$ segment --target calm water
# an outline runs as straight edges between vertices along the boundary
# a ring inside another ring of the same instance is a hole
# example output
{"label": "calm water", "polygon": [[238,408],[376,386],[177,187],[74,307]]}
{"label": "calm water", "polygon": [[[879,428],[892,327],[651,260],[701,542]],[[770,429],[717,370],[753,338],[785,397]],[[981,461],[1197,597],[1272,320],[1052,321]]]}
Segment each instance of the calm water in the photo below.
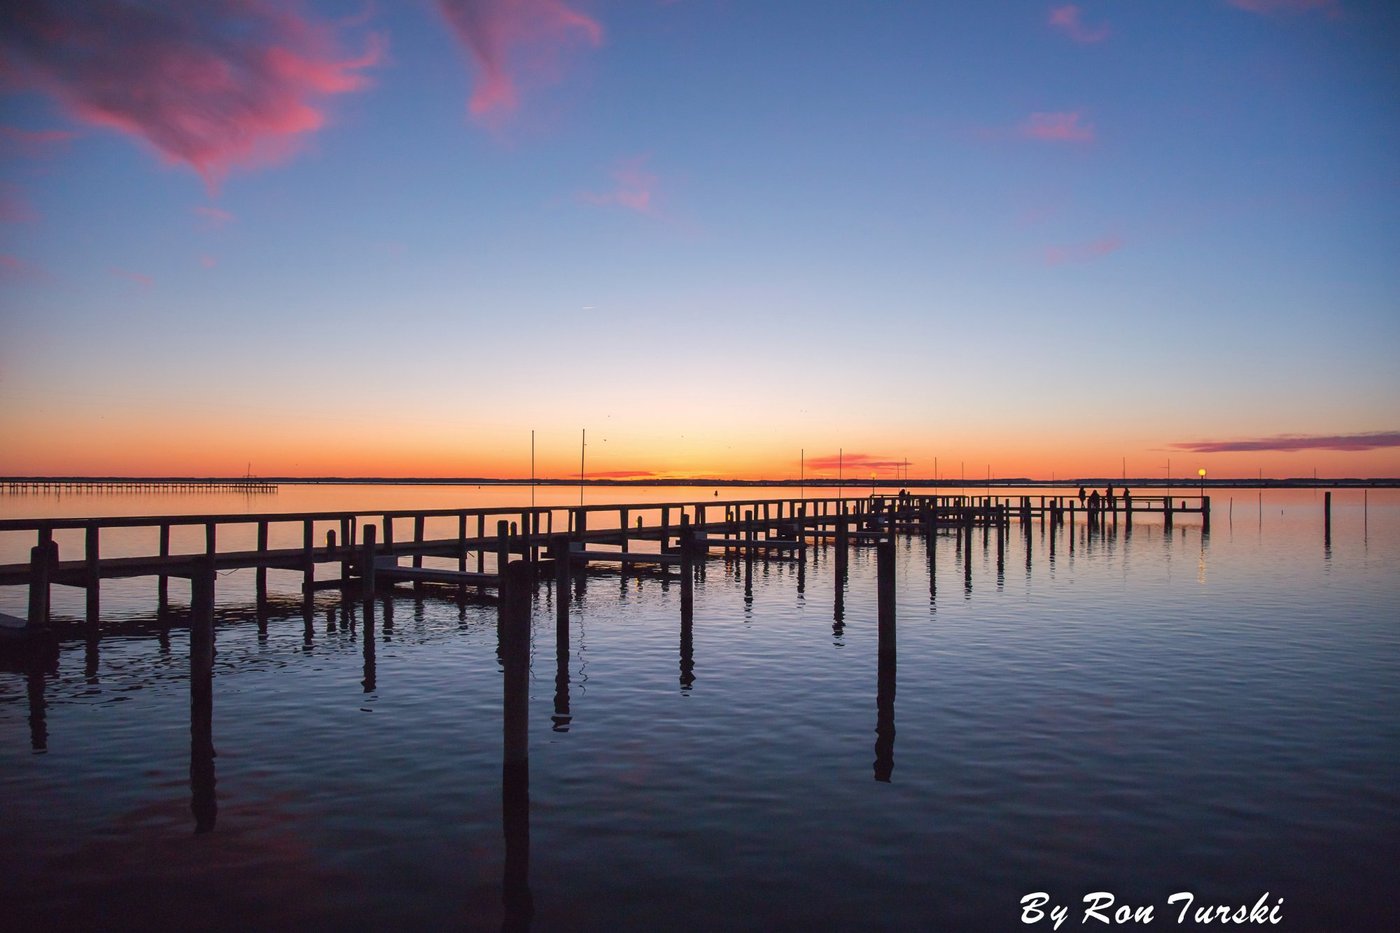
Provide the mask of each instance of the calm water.
{"label": "calm water", "polygon": [[[531,673],[529,867],[535,929],[1051,929],[1021,924],[1020,898],[1044,890],[1080,929],[1086,893],[1112,891],[1117,905],[1154,906],[1157,928],[1177,927],[1171,893],[1193,891],[1196,905],[1281,905],[1284,929],[1395,929],[1400,828],[1400,494],[1336,492],[1331,549],[1323,548],[1320,492],[1217,493],[1210,538],[1192,520],[1095,537],[1061,531],[1052,561],[1045,531],[1011,535],[1000,578],[994,541],[974,543],[970,586],[953,537],[937,538],[932,586],[925,542],[899,541],[898,657],[891,722],[879,714],[873,550],[854,551],[840,619],[835,618],[831,551],[815,548],[800,582],[796,563],[757,561],[749,599],[740,566],[712,558],[697,592],[692,644],[681,645],[678,583],[595,572],[572,608],[570,654],[556,663],[551,589],[538,592]],[[153,626],[153,580],[104,584],[104,638],[65,642],[55,672],[0,671],[0,891],[18,928],[359,929],[502,927],[501,681],[493,606],[404,591],[369,607],[322,592],[307,629],[292,574],[272,574],[281,595],[264,635],[252,618],[250,570],[219,577],[212,806],[207,775],[192,772],[187,630]],[[16,497],[0,503],[3,514],[122,514],[527,504],[530,490],[286,487],[274,497]],[[704,499],[693,490],[617,490],[616,500]],[[57,614],[79,615],[82,593],[55,588]],[[9,612],[24,594],[5,592]]]}

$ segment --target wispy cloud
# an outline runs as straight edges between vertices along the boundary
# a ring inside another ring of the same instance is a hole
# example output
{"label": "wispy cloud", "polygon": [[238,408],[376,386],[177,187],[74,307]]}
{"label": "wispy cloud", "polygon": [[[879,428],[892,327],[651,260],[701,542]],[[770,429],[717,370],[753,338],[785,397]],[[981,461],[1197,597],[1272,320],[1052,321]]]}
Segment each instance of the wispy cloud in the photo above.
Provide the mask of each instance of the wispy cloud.
{"label": "wispy cloud", "polygon": [[42,269],[34,263],[9,254],[0,254],[0,283],[19,283],[39,280],[44,277]]}
{"label": "wispy cloud", "polygon": [[1082,10],[1076,5],[1070,4],[1051,9],[1048,21],[1050,25],[1063,33],[1076,42],[1087,44],[1101,42],[1109,37],[1110,30],[1106,22],[1090,29],[1082,20]]}
{"label": "wispy cloud", "polygon": [[39,217],[27,200],[18,186],[7,182],[0,182],[0,223],[18,223],[34,221]]}
{"label": "wispy cloud", "polygon": [[611,470],[607,471],[585,472],[584,477],[590,479],[623,479],[654,478],[660,475],[652,471],[644,470]]}
{"label": "wispy cloud", "polygon": [[[28,158],[40,158],[46,156],[78,135],[71,131],[54,129],[38,130],[27,130],[10,126],[0,126],[0,152],[9,155],[16,155]],[[0,58],[0,73],[3,73],[4,58]],[[0,40],[1,48],[4,40]]]}
{"label": "wispy cloud", "polygon": [[149,289],[153,284],[153,279],[149,276],[145,274],[130,271],[116,267],[112,267],[108,270],[113,276],[127,280],[139,286],[144,289]]}
{"label": "wispy cloud", "polygon": [[200,256],[199,261],[202,268],[211,269],[217,266],[218,262],[216,257],[207,254]]}
{"label": "wispy cloud", "polygon": [[586,203],[597,205],[616,205],[644,214],[656,214],[658,209],[656,199],[658,177],[647,170],[648,156],[639,156],[620,161],[610,175],[615,183],[611,190],[604,192],[581,192],[578,198]]}
{"label": "wispy cloud", "polygon": [[204,226],[208,228],[219,228],[231,222],[235,219],[233,214],[219,208],[208,206],[196,206],[193,211],[202,221]]}
{"label": "wispy cloud", "polygon": [[1339,14],[1341,9],[1339,0],[1226,0],[1229,4],[1241,9],[1260,14],[1287,13],[1300,13],[1315,10],[1328,12],[1333,15]]}
{"label": "wispy cloud", "polygon": [[1263,438],[1185,442],[1170,444],[1170,448],[1200,453],[1267,451],[1289,452],[1314,449],[1353,452],[1395,447],[1400,447],[1400,430],[1341,435],[1314,435],[1292,434]]}
{"label": "wispy cloud", "polygon": [[518,109],[520,84],[557,79],[563,49],[578,40],[594,47],[602,43],[603,29],[597,21],[569,7],[561,0],[438,0],[438,7],[469,54],[478,74],[468,105],[469,113],[479,120],[499,119]]}
{"label": "wispy cloud", "polygon": [[1097,135],[1093,125],[1085,121],[1082,113],[1077,111],[1070,112],[1041,112],[1033,113],[1017,127],[1017,134],[1023,138],[1040,141],[1057,142],[1092,142]]}
{"label": "wispy cloud", "polygon": [[1065,263],[1090,261],[1117,251],[1125,245],[1122,238],[1116,235],[1109,235],[1098,239],[1082,243],[1047,247],[1044,260],[1050,265],[1060,265]]}
{"label": "wispy cloud", "polygon": [[904,459],[896,459],[881,455],[873,455],[862,453],[846,453],[808,457],[804,463],[809,470],[835,473],[840,469],[853,478],[860,473],[874,471],[903,469],[905,465]]}
{"label": "wispy cloud", "polygon": [[333,27],[266,0],[151,0],[137,5],[123,0],[86,0],[82,3],[32,0],[0,7],[0,58],[11,81],[53,95],[77,121],[124,132],[151,146],[165,161],[194,168],[212,188],[230,167],[252,165],[289,156],[301,135],[318,130],[325,122],[322,98],[362,88],[367,81],[359,72],[380,59],[380,42],[372,36],[364,53],[351,59],[337,55]]}

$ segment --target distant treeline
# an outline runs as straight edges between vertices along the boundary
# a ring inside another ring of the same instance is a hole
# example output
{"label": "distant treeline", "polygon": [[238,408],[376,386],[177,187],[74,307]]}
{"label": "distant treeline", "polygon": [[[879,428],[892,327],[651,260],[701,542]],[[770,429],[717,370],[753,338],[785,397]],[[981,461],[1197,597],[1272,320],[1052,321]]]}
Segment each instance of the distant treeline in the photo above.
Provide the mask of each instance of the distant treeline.
{"label": "distant treeline", "polygon": [[[0,483],[151,483],[227,484],[248,483],[378,485],[462,485],[668,487],[802,487],[859,489],[864,488],[947,489],[1126,486],[1130,488],[1200,488],[1202,483],[1198,478],[1095,477],[1040,479],[1017,477],[990,479],[854,479],[841,481],[830,479],[735,479],[701,478],[677,479],[653,478],[565,478],[411,477],[295,477],[289,476],[245,477],[25,476],[0,477]],[[1400,488],[1400,478],[1254,478],[1233,479],[1207,478],[1204,482],[1205,489],[1236,488]]]}

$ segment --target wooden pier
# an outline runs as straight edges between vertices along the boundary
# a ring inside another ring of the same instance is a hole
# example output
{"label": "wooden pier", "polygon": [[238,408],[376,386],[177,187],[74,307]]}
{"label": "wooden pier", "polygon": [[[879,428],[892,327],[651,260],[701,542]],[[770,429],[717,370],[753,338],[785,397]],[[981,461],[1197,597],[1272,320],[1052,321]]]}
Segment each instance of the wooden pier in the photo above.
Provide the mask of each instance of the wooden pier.
{"label": "wooden pier", "polygon": [[278,484],[249,477],[243,478],[201,479],[67,478],[18,478],[0,479],[0,493],[17,494],[35,494],[113,492],[215,492],[274,493],[278,491]]}
{"label": "wooden pier", "polygon": [[[207,572],[255,569],[258,603],[265,603],[269,570],[299,575],[303,594],[336,587],[370,593],[396,584],[443,585],[479,593],[498,590],[501,570],[517,556],[530,565],[536,581],[547,573],[551,562],[565,561],[569,573],[597,563],[683,575],[713,550],[744,559],[804,559],[810,542],[836,543],[838,572],[845,568],[848,548],[877,544],[891,533],[927,536],[950,531],[971,540],[972,529],[996,530],[999,554],[1014,522],[1029,535],[1032,525],[1086,523],[1090,531],[1121,522],[1130,530],[1135,517],[1159,515],[1167,527],[1184,514],[1200,514],[1203,531],[1210,532],[1210,497],[1105,497],[1092,508],[1073,497],[930,495],[897,494],[858,498],[786,498],[580,506],[351,512],[283,513],[0,520],[0,534],[32,534],[28,563],[0,565],[0,585],[29,587],[29,624],[42,625],[49,617],[49,594],[53,584],[86,590],[86,621],[98,623],[103,579],[155,576],[160,610],[166,607],[169,577],[193,579]],[[102,556],[104,535],[122,533],[124,556]],[[193,553],[172,551],[172,531],[190,539],[192,530],[200,545]],[[60,554],[58,536],[73,543],[81,535],[80,555]],[[256,543],[251,547],[219,546],[237,535],[247,539],[253,525]],[[134,536],[148,542],[145,553],[132,554]]]}

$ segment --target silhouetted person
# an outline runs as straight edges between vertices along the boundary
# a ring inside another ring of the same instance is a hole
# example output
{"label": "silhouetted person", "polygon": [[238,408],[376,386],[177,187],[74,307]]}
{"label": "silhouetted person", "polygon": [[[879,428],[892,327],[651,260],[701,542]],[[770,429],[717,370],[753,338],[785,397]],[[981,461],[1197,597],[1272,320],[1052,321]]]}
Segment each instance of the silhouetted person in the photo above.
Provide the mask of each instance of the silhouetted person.
{"label": "silhouetted person", "polygon": [[1085,488],[1081,486],[1078,491],[1078,498],[1080,503],[1080,507],[1083,508],[1084,504],[1085,504],[1086,494]]}

